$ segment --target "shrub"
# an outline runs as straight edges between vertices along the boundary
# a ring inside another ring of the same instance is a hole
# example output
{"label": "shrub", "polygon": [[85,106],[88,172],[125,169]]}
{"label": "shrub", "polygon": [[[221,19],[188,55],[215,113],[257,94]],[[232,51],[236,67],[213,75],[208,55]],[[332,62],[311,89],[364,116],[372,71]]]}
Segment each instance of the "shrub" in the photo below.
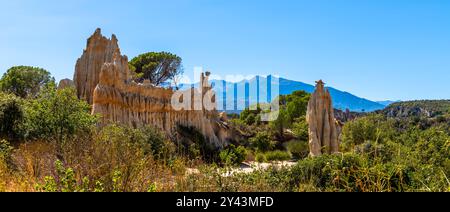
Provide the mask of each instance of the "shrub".
{"label": "shrub", "polygon": [[271,139],[271,137],[268,132],[258,132],[255,137],[250,138],[250,140],[249,140],[251,144],[256,150],[260,152],[264,152],[272,150],[275,146],[275,144]]}
{"label": "shrub", "polygon": [[11,159],[12,153],[14,148],[12,147],[8,141],[4,140],[0,140],[0,161],[2,161],[6,163],[6,165],[11,166],[12,164],[12,157]]}
{"label": "shrub", "polygon": [[303,159],[309,156],[309,146],[307,142],[301,141],[292,141],[287,144],[287,149],[294,159]]}
{"label": "shrub", "polygon": [[265,154],[261,153],[257,153],[256,158],[255,157],[256,162],[262,163],[267,162],[267,160],[265,156]]}
{"label": "shrub", "polygon": [[287,152],[283,151],[276,150],[278,151],[273,151],[265,153],[265,157],[267,161],[284,161],[289,160],[291,159],[291,155]]}
{"label": "shrub", "polygon": [[372,141],[378,143],[382,143],[385,141],[393,138],[395,134],[394,126],[392,121],[385,118],[381,115],[371,115],[356,119],[345,124],[342,130],[342,144],[341,146],[343,150],[352,150],[357,145],[362,144],[367,141]]}
{"label": "shrub", "polygon": [[173,152],[174,150],[172,146],[171,148],[170,142],[166,142],[166,140],[164,136],[160,131],[155,128],[148,126],[140,128],[138,128],[136,133],[143,135],[143,140],[141,140],[141,144],[143,148],[146,153],[150,153],[157,159],[165,158],[168,159]]}
{"label": "shrub", "polygon": [[293,132],[297,139],[301,141],[308,141],[309,137],[308,124],[304,115],[303,117],[297,118],[293,124],[292,129]]}
{"label": "shrub", "polygon": [[36,139],[55,140],[59,143],[77,134],[81,134],[90,132],[97,122],[97,117],[90,114],[90,105],[83,101],[78,99],[74,88],[68,88],[61,90],[56,90],[54,86],[49,86],[44,89],[36,99],[31,100],[26,104],[25,111],[26,119],[25,128],[28,134],[28,139]]}
{"label": "shrub", "polygon": [[242,146],[236,147],[233,145],[231,145],[224,150],[220,152],[219,156],[222,162],[227,165],[239,165],[245,160],[246,156],[246,149]]}
{"label": "shrub", "polygon": [[[178,140],[177,143],[182,144],[184,148],[190,151],[193,143],[195,145],[194,148],[200,150],[200,154],[203,160],[207,162],[219,162],[220,158],[219,157],[220,150],[215,146],[209,142],[208,142],[206,137],[197,129],[193,127],[187,127],[178,125],[178,131],[179,135],[176,139]],[[192,152],[187,152],[190,154]],[[191,159],[196,159],[195,157]]]}
{"label": "shrub", "polygon": [[270,128],[279,135],[281,136],[284,134],[284,130],[289,127],[291,123],[290,118],[286,110],[282,108],[282,109],[279,110],[278,117],[274,120],[269,123]]}
{"label": "shrub", "polygon": [[385,191],[389,192],[396,191],[404,191],[410,189],[413,184],[411,176],[412,170],[410,166],[400,164],[388,163],[373,163],[365,156],[352,153],[348,153],[341,155],[325,155],[306,159],[299,162],[292,170],[290,178],[291,179],[290,188],[296,188],[306,184],[311,185],[321,191],[336,191],[359,192],[377,191],[380,192]]}
{"label": "shrub", "polygon": [[7,137],[10,139],[17,139],[23,137],[21,129],[24,120],[23,107],[23,101],[19,98],[11,94],[7,94],[0,92],[0,137]]}
{"label": "shrub", "polygon": [[251,149],[246,149],[246,156],[245,161],[255,161],[255,152]]}
{"label": "shrub", "polygon": [[255,124],[256,120],[256,116],[252,113],[251,113],[246,117],[245,122],[247,125],[251,125]]}
{"label": "shrub", "polygon": [[50,176],[46,176],[44,179],[44,183],[42,184],[38,184],[35,186],[37,191],[50,192],[74,192],[81,191],[83,187],[83,185],[78,185],[78,184],[75,178],[75,174],[73,169],[71,168],[65,168],[61,161],[57,160],[55,163],[56,173],[56,180],[54,177]]}

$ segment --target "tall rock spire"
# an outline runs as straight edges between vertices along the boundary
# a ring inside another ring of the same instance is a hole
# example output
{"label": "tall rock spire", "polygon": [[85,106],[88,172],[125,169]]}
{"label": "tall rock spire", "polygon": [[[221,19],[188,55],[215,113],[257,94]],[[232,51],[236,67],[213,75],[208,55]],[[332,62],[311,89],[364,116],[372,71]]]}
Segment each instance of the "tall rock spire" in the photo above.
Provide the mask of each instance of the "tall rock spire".
{"label": "tall rock spire", "polygon": [[336,126],[336,122],[334,116],[334,110],[332,106],[332,101],[331,96],[328,90],[323,87],[325,83],[321,80],[316,82],[316,87],[315,91],[312,95],[308,105],[306,118],[309,125],[309,136],[310,156],[318,156],[324,154],[330,154],[339,152],[339,147],[338,134]]}
{"label": "tall rock spire", "polygon": [[77,61],[75,69],[74,80],[75,86],[77,90],[77,94],[80,99],[86,100],[89,104],[93,105],[93,96],[94,90],[98,83],[102,66],[106,63],[117,63],[122,70],[123,74],[128,75],[128,59],[126,56],[122,56],[118,44],[118,40],[114,34],[111,39],[109,39],[103,36],[99,27],[92,36],[88,39],[86,48],[83,52],[83,54]]}

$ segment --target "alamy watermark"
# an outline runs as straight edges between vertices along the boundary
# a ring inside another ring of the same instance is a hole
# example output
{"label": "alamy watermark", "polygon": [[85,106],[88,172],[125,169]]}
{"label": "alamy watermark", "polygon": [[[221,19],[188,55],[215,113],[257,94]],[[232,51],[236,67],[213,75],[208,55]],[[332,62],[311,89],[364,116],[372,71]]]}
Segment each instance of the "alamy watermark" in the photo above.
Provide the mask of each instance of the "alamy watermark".
{"label": "alamy watermark", "polygon": [[276,120],[279,115],[279,98],[276,98],[280,95],[279,86],[279,77],[273,75],[263,76],[247,76],[247,77],[232,75],[227,75],[224,77],[217,75],[213,75],[208,72],[204,72],[202,67],[194,68],[194,76],[200,76],[200,82],[196,83],[187,77],[183,78],[183,86],[172,95],[171,102],[172,108],[177,111],[184,110],[224,111],[235,113],[245,110],[247,108],[252,111],[258,111],[262,121],[266,122]]}

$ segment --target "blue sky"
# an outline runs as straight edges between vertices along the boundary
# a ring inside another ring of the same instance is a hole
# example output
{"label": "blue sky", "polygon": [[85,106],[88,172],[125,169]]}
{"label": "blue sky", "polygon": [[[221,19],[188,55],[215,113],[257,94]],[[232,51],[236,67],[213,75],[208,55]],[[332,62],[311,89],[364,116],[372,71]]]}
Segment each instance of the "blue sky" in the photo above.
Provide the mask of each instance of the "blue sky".
{"label": "blue sky", "polygon": [[195,66],[202,66],[219,75],[231,75],[277,74],[283,77],[312,84],[316,79],[323,79],[330,86],[373,100],[450,99],[450,0],[271,0],[151,0],[144,1],[130,0],[126,1],[82,0],[63,1],[49,0],[0,0],[0,75],[13,65],[29,65],[42,67],[50,71],[57,79],[72,78],[76,59],[81,55],[87,39],[99,26],[105,35],[117,34],[122,51],[131,58],[147,51],[170,51],[182,57],[185,71],[189,76]]}

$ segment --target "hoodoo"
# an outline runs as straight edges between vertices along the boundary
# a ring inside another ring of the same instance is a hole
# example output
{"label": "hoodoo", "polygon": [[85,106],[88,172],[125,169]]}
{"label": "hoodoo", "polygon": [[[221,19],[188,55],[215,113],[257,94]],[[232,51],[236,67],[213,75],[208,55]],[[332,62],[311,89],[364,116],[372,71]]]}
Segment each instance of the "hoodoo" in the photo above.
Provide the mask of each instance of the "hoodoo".
{"label": "hoodoo", "polygon": [[[102,35],[100,29],[97,29],[93,35],[87,40],[87,46],[82,56],[77,60],[74,77],[74,82],[77,92],[79,98],[85,100],[92,105],[92,113],[101,115],[101,124],[105,125],[109,123],[118,123],[136,127],[147,125],[151,125],[169,134],[173,133],[177,128],[178,125],[189,127],[193,127],[200,131],[212,144],[218,147],[222,147],[227,144],[228,136],[228,130],[216,110],[197,109],[193,107],[180,110],[175,110],[171,104],[175,91],[169,88],[156,87],[148,81],[140,84],[133,81],[128,66],[128,58],[121,54],[117,39],[114,34],[110,40]],[[193,89],[182,91],[184,99],[199,95],[203,98],[211,98],[211,87],[208,82],[209,73],[200,75],[202,84],[199,89]]]}
{"label": "hoodoo", "polygon": [[334,109],[333,109],[331,96],[328,90],[324,88],[324,82],[320,80],[316,82],[316,87],[314,92],[311,96],[311,98],[308,104],[306,118],[309,125],[309,136],[310,156],[318,156],[324,154],[330,154],[339,152],[339,144],[338,133],[336,125],[336,121],[334,117]]}

